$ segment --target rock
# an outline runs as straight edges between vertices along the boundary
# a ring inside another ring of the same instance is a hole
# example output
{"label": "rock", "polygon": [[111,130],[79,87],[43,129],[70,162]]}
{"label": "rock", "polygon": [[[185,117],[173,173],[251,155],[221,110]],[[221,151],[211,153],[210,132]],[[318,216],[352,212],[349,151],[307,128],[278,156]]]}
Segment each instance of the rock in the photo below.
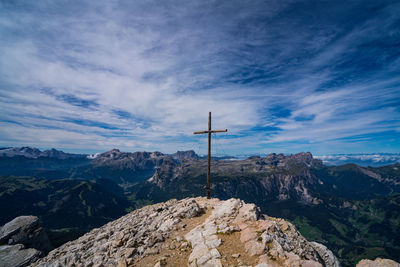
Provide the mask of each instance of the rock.
{"label": "rock", "polygon": [[356,266],[357,267],[400,267],[400,264],[392,260],[388,259],[386,259],[376,258],[374,261],[366,259],[360,261]]}
{"label": "rock", "polygon": [[301,262],[301,266],[304,267],[322,267],[321,263],[315,262],[317,261],[308,260],[304,260],[302,261]]}
{"label": "rock", "polygon": [[241,203],[240,200],[231,198],[231,199],[222,202],[218,204],[210,217],[210,219],[217,219],[229,216],[234,213],[239,208]]}
{"label": "rock", "polygon": [[289,225],[284,221],[280,223],[280,226],[283,231],[287,231],[289,227]]}
{"label": "rock", "polygon": [[[141,266],[141,259],[170,250],[174,257],[186,257],[189,250],[187,266],[210,267],[221,266],[230,256],[236,260],[239,266],[244,266],[243,259],[249,256],[255,258],[258,267],[273,266],[299,266],[318,267],[323,266],[336,267],[338,263],[334,255],[327,248],[320,244],[308,242],[295,228],[292,224],[281,219],[274,218],[259,214],[259,210],[254,204],[247,204],[238,199],[231,199],[224,201],[216,199],[194,198],[179,200],[171,200],[164,203],[143,207],[88,233],[76,240],[67,243],[51,252],[45,257],[32,264],[32,266],[121,266],[132,265]],[[222,247],[232,241],[243,247],[245,252],[229,255],[221,255],[226,250]],[[201,221],[190,219],[203,214],[206,209],[213,212]],[[163,266],[168,261],[162,256],[154,266]],[[182,237],[182,219],[190,230]]]}
{"label": "rock", "polygon": [[123,245],[123,241],[121,240],[116,240],[114,243],[114,247],[121,247]]}
{"label": "rock", "polygon": [[136,249],[134,248],[129,248],[125,250],[124,255],[125,258],[130,258],[134,253]]}
{"label": "rock", "polygon": [[0,245],[8,244],[9,245],[18,244],[22,244],[28,248],[34,248],[40,251],[46,252],[50,251],[52,247],[47,235],[44,229],[40,225],[39,218],[35,216],[20,216],[5,224],[0,230]]}
{"label": "rock", "polygon": [[189,246],[188,242],[183,242],[180,246],[180,248],[185,248],[189,247]]}
{"label": "rock", "polygon": [[159,261],[153,266],[156,267],[162,267],[167,265],[165,261]]}
{"label": "rock", "polygon": [[116,266],[121,267],[127,267],[127,264],[125,260],[123,259],[122,259],[118,261],[118,265]]}
{"label": "rock", "polygon": [[42,253],[39,251],[33,248],[24,249],[24,245],[18,244],[16,245],[6,245],[0,246],[0,266],[9,267],[19,267],[26,266],[38,260]]}
{"label": "rock", "polygon": [[145,255],[155,255],[159,253],[159,249],[154,247],[150,248],[149,248],[145,251]]}
{"label": "rock", "polygon": [[241,230],[241,234],[240,241],[242,242],[246,242],[250,240],[254,240],[257,239],[258,236],[256,230],[252,228],[247,228],[242,231]]}
{"label": "rock", "polygon": [[259,255],[263,254],[264,250],[265,250],[265,246],[263,243],[252,240],[250,241],[248,241],[245,245],[245,249],[247,253],[251,256]]}
{"label": "rock", "polygon": [[257,220],[259,217],[260,213],[260,209],[256,206],[253,204],[247,204],[243,203],[243,204],[239,211],[238,217],[245,221],[250,220]]}
{"label": "rock", "polygon": [[325,246],[319,243],[315,242],[310,242],[310,243],[318,253],[324,261],[326,266],[339,267],[340,267],[340,263],[339,262],[332,252]]}

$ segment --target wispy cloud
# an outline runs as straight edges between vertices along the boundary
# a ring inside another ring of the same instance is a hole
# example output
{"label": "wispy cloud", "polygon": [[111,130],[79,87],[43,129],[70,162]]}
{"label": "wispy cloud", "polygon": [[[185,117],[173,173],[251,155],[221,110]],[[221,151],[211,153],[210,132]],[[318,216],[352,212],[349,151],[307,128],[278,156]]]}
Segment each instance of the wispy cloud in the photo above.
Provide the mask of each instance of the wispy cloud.
{"label": "wispy cloud", "polygon": [[166,152],[193,147],[202,137],[192,136],[193,130],[201,130],[207,126],[207,111],[213,111],[213,126],[220,128],[229,128],[229,134],[217,139],[227,153],[258,152],[278,150],[284,152],[307,150],[318,152],[375,151],[399,151],[400,95],[399,23],[400,5],[390,1],[377,3],[324,1],[316,1],[310,10],[309,3],[293,1],[255,1],[248,3],[237,1],[204,1],[198,2],[176,1],[157,2],[103,1],[83,1],[78,4],[67,1],[48,2],[43,1],[28,3],[0,3],[0,145],[26,145],[95,151],[118,147],[127,150],[161,150]]}

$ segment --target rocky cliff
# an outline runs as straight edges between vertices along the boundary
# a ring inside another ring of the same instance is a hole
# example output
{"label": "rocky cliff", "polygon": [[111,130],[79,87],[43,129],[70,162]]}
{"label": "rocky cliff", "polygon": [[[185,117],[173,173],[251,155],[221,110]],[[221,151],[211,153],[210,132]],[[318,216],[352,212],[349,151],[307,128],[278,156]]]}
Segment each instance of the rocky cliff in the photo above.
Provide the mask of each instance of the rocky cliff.
{"label": "rocky cliff", "polygon": [[[311,195],[310,191],[316,185],[323,182],[311,172],[311,167],[322,166],[322,162],[312,157],[311,153],[303,153],[285,156],[281,154],[270,153],[267,157],[251,157],[245,160],[229,161],[212,161],[212,189],[222,198],[226,198],[234,195],[249,199],[244,192],[251,192],[252,198],[257,194],[257,199],[264,201],[277,200],[285,200],[290,199],[303,202],[310,204],[318,204],[321,200]],[[201,187],[204,180],[205,172],[207,168],[207,160],[203,159],[188,159],[180,163],[173,160],[164,160],[154,174],[148,181],[149,182],[158,186],[163,191],[167,191],[171,192],[178,187],[180,192],[191,192],[194,187]]]}
{"label": "rocky cliff", "polygon": [[178,201],[172,200],[158,204],[144,207],[92,231],[74,241],[67,243],[51,252],[44,258],[31,266],[211,266],[339,266],[337,259],[324,245],[307,241],[295,228],[292,224],[282,219],[274,218],[260,214],[258,208],[253,204],[247,204],[237,199],[232,199],[221,201],[217,199],[191,198]]}

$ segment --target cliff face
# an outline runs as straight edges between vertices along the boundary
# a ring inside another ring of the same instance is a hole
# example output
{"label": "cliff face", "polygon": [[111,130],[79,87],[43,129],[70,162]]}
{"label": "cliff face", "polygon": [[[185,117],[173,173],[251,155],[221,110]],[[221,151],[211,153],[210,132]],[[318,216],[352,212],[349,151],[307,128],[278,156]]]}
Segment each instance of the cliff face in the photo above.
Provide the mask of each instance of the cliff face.
{"label": "cliff face", "polygon": [[[273,153],[264,158],[258,157],[251,157],[245,160],[219,161],[212,161],[213,191],[220,197],[224,198],[235,195],[245,197],[238,191],[247,192],[252,192],[252,195],[261,194],[256,199],[275,200],[283,200],[290,199],[300,201],[311,204],[317,204],[320,200],[314,197],[310,194],[310,190],[315,185],[323,183],[311,172],[311,167],[315,167],[322,166],[322,162],[312,157],[311,153],[303,153],[287,156]],[[207,168],[207,160],[197,159],[199,160],[187,159],[181,163],[171,160],[165,160],[148,181],[156,185],[162,190],[172,192],[179,185],[181,192],[190,191],[196,183],[203,182],[204,172]]]}
{"label": "cliff face", "polygon": [[116,169],[121,169],[128,168],[132,170],[143,170],[152,169],[155,167],[159,166],[167,155],[165,155],[160,152],[136,152],[132,153],[128,152],[121,152],[117,149],[113,149],[101,154],[97,157],[91,162],[92,165],[98,167],[113,167]]}
{"label": "cliff face", "polygon": [[295,228],[292,224],[284,220],[261,215],[258,208],[253,204],[247,204],[238,199],[230,199],[226,201],[215,199],[208,200],[204,198],[191,198],[178,201],[172,200],[158,204],[144,207],[90,232],[78,239],[68,243],[50,252],[48,256],[33,264],[33,266],[171,266],[227,266],[232,265],[261,266],[339,266],[337,259],[327,248],[320,244],[307,241]]}

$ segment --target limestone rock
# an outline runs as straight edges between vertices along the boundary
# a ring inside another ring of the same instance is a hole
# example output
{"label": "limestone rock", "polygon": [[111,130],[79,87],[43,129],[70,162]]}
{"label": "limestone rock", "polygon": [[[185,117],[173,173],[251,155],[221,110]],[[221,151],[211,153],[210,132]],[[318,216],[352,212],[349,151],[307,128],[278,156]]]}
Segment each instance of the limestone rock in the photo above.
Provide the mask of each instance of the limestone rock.
{"label": "limestone rock", "polygon": [[392,260],[388,259],[386,259],[376,258],[374,261],[365,259],[366,260],[362,260],[355,266],[358,267],[400,267],[400,264]]}
{"label": "limestone rock", "polygon": [[[309,242],[298,232],[292,224],[281,219],[261,215],[258,208],[252,204],[247,204],[238,199],[231,199],[224,201],[216,199],[190,198],[181,200],[171,200],[164,203],[143,207],[101,227],[93,230],[76,240],[69,242],[50,252],[47,256],[32,264],[32,266],[146,266],[151,262],[151,266],[175,266],[174,261],[180,256],[180,264],[187,259],[187,266],[208,267],[223,266],[228,259],[236,261],[239,266],[279,266],[338,267],[339,263],[334,255],[324,245]],[[226,247],[225,241],[228,236],[237,247],[233,251]],[[206,216],[198,218],[194,218],[203,215],[207,211]],[[163,257],[167,254],[175,256]]]}
{"label": "limestone rock", "polygon": [[325,246],[319,243],[315,242],[312,242],[310,243],[322,258],[329,266],[339,267],[340,265],[339,261],[337,259],[329,249]]}
{"label": "limestone rock", "polygon": [[41,252],[33,248],[25,249],[23,245],[20,244],[16,245],[6,245],[0,246],[0,267],[19,267],[26,266],[34,262],[41,256]]}
{"label": "limestone rock", "polygon": [[193,199],[186,199],[181,201],[173,200],[162,203],[141,208],[126,215],[99,228],[94,229],[76,240],[67,243],[52,251],[45,257],[34,263],[33,266],[65,266],[78,265],[85,266],[94,265],[100,263],[104,266],[116,266],[124,262],[129,265],[130,260],[156,254],[159,252],[158,244],[169,238],[182,218],[190,218],[198,216],[204,213],[204,209]]}

